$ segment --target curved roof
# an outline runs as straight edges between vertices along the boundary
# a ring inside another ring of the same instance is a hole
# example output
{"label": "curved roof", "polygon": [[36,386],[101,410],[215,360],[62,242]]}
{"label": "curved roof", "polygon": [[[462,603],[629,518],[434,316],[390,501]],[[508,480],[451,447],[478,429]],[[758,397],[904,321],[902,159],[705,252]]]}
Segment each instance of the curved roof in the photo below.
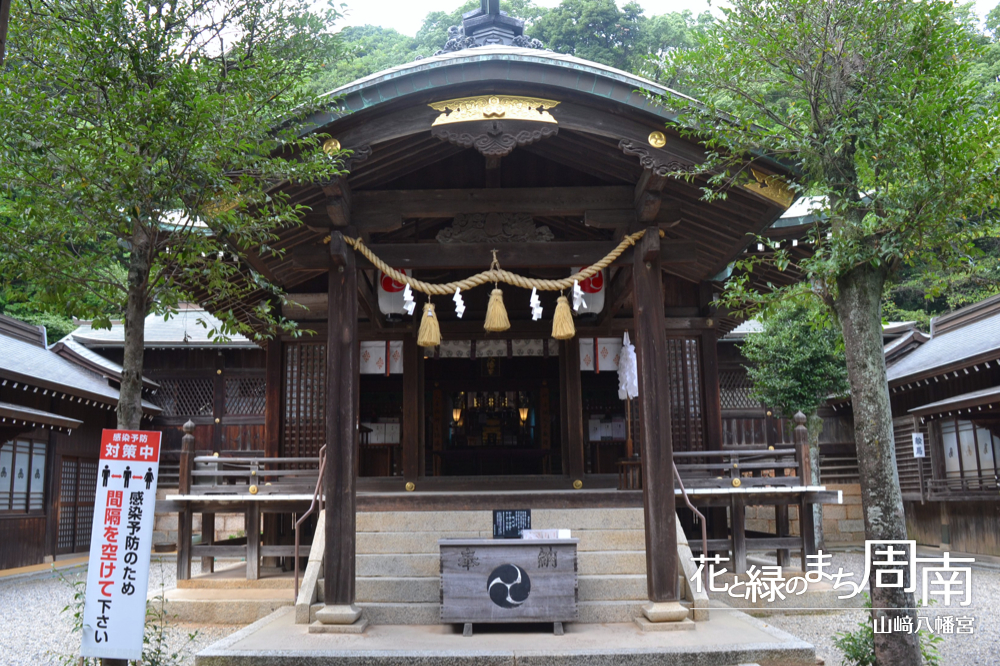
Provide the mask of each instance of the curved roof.
{"label": "curved roof", "polygon": [[[425,58],[364,77],[323,95],[331,99],[343,97],[342,105],[352,112],[412,94],[439,87],[496,78],[533,83],[587,93],[600,97],[606,97],[631,106],[654,112],[667,119],[676,120],[676,116],[662,107],[651,103],[642,91],[648,91],[657,95],[694,101],[690,97],[646,79],[602,64],[559,53],[534,49],[495,45],[477,47]],[[445,77],[434,76],[441,68],[455,68],[455,72]],[[547,75],[537,77],[532,71],[544,68],[554,70]],[[413,83],[407,79],[419,79]]]}

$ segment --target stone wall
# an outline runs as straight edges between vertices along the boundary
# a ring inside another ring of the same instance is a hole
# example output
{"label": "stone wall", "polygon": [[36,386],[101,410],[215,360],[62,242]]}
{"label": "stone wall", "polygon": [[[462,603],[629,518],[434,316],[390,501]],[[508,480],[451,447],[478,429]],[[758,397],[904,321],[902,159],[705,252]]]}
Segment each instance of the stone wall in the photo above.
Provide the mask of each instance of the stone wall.
{"label": "stone wall", "polygon": [[[156,513],[155,518],[153,540],[154,544],[177,544],[178,514],[174,513]],[[245,527],[243,514],[216,514],[216,541],[223,540],[233,537],[245,536]],[[196,513],[192,521],[192,533],[199,536],[202,532],[201,523],[201,515]],[[176,489],[157,489],[157,500],[164,500],[167,494],[177,494]]]}
{"label": "stone wall", "polygon": [[[823,506],[823,527],[825,543],[830,547],[863,544],[865,539],[860,484],[825,484],[828,491],[840,490],[843,494],[843,505],[827,504]],[[747,506],[745,529],[772,534],[776,533],[774,506]],[[790,527],[791,535],[799,536],[798,507],[790,506],[789,511]]]}

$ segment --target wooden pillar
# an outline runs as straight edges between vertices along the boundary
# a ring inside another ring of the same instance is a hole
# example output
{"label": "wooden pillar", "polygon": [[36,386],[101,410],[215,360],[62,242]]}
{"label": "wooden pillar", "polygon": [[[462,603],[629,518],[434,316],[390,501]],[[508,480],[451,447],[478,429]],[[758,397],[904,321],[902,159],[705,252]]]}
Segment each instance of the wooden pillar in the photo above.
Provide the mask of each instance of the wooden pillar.
{"label": "wooden pillar", "polygon": [[702,332],[701,340],[703,396],[706,442],[706,450],[722,450],[722,423],[720,385],[718,363],[717,332],[714,328]]}
{"label": "wooden pillar", "polygon": [[325,477],[326,508],[325,603],[329,606],[353,605],[355,598],[355,569],[356,507],[355,464],[357,453],[357,418],[359,387],[359,342],[357,332],[358,294],[354,251],[345,243],[342,233],[334,231],[331,238],[330,248],[332,263],[329,279],[327,361],[327,443]]}
{"label": "wooden pillar", "polygon": [[[787,504],[779,504],[775,506],[776,528],[776,537],[788,537],[790,532],[789,509]],[[777,565],[787,568],[790,564],[790,552],[788,548],[777,549]]]}
{"label": "wooden pillar", "polygon": [[747,569],[747,551],[745,529],[745,507],[743,497],[739,495],[731,495],[731,545],[733,572],[739,575],[746,573]]}
{"label": "wooden pillar", "polygon": [[422,376],[422,353],[415,336],[411,335],[403,340],[403,400],[402,443],[403,475],[406,481],[415,481],[419,475],[419,448],[423,417],[421,408],[423,387]]}
{"label": "wooden pillar", "polygon": [[245,529],[247,542],[246,559],[246,580],[258,580],[260,572],[261,521],[260,503],[256,501],[247,502],[245,513]]}
{"label": "wooden pillar", "polygon": [[264,448],[266,457],[280,457],[281,445],[281,421],[283,380],[282,373],[282,358],[283,346],[280,340],[271,340],[267,343],[266,355],[265,383],[266,387],[265,404],[265,437]]}
{"label": "wooden pillar", "polygon": [[[184,507],[178,514],[177,543],[177,580],[190,580],[193,514],[189,507],[189,503],[185,502]],[[194,433],[195,427],[193,421],[189,420],[183,426],[184,435],[182,439],[179,467],[178,490],[180,495],[189,495],[191,488],[195,441]]]}
{"label": "wooden pillar", "polygon": [[563,448],[566,456],[564,463],[564,473],[568,475],[572,481],[582,480],[585,472],[585,456],[586,436],[584,432],[579,339],[575,337],[561,342],[560,357],[561,387],[562,391],[561,404],[563,421],[562,430],[566,444]]}
{"label": "wooden pillar", "polygon": [[[202,513],[201,526],[202,534],[201,545],[213,545],[215,542],[215,513]],[[201,557],[201,574],[209,573],[214,571],[214,556]]]}
{"label": "wooden pillar", "polygon": [[637,247],[634,256],[633,278],[634,310],[642,433],[643,488],[648,596],[653,604],[678,601],[678,562],[672,448],[668,358],[664,323],[664,308],[660,262],[660,241],[658,227],[649,228]]}
{"label": "wooden pillar", "polygon": [[[808,555],[815,555],[817,551],[816,541],[815,516],[811,502],[807,502],[805,493],[803,494],[798,507],[800,531],[802,540],[801,561],[802,572],[808,571],[807,566],[809,562]],[[800,481],[802,485],[810,485],[812,476],[811,471],[811,461],[806,424],[807,418],[802,412],[797,412],[793,419],[796,424],[793,434],[796,450],[796,459],[799,470]]]}
{"label": "wooden pillar", "polygon": [[[282,371],[282,361],[283,345],[279,339],[268,341],[266,348],[265,381],[264,457],[279,457],[281,453],[282,394],[284,387]],[[265,513],[263,517],[264,544],[269,545],[279,544],[281,514]],[[278,558],[269,557],[264,559],[264,567],[278,566]]]}

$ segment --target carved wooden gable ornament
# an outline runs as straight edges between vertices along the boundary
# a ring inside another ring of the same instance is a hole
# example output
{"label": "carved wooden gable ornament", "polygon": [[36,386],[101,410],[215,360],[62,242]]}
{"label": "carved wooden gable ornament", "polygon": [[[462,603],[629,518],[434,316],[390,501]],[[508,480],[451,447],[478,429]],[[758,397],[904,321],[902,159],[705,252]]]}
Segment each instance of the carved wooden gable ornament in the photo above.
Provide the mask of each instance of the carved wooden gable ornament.
{"label": "carved wooden gable ornament", "polygon": [[493,95],[457,99],[434,103],[429,106],[441,112],[432,125],[432,135],[444,141],[466,148],[474,148],[487,158],[497,158],[509,155],[516,147],[528,145],[558,134],[558,122],[548,111],[558,105],[557,101],[535,98]]}

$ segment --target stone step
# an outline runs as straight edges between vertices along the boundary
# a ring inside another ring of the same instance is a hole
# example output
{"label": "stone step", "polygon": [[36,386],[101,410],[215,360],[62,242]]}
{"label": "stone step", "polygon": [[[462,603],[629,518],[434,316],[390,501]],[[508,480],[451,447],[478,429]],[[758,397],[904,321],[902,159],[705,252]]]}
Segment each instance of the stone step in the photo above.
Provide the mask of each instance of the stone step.
{"label": "stone step", "polygon": [[[439,556],[436,551],[432,553],[405,554],[389,553],[358,553],[356,561],[356,571],[358,576],[369,577],[415,577],[437,576],[440,568]],[[615,574],[634,575],[645,574],[645,553],[641,550],[613,550],[609,551],[578,551],[578,570],[581,575]]]}
{"label": "stone step", "polygon": [[[358,512],[357,517],[357,532],[452,532],[456,531],[487,532],[492,536],[492,511],[391,511],[387,512]],[[643,529],[644,523],[642,508],[628,509],[592,509],[588,510],[538,509],[532,511],[532,527],[536,529],[568,529],[572,531],[618,529]]]}
{"label": "stone step", "polygon": [[207,624],[245,625],[250,624],[269,615],[279,608],[294,605],[293,589],[180,589],[168,590],[164,595],[164,609],[170,621]]}
{"label": "stone step", "polygon": [[[358,576],[356,580],[356,597],[358,602],[367,603],[440,603],[440,580],[438,576],[422,577],[380,577],[374,578]],[[645,575],[579,575],[578,580],[578,601],[644,601],[647,597],[647,592]],[[324,601],[323,584],[322,578],[318,583],[317,594],[320,601]]]}
{"label": "stone step", "polygon": [[[357,602],[365,618],[374,625],[398,624],[409,625],[433,625],[440,624],[440,605],[436,603],[397,603],[375,602]],[[635,617],[639,617],[642,613],[641,607],[647,600],[624,601],[582,601],[578,603],[578,623],[631,623]]]}
{"label": "stone step", "polygon": [[[356,554],[435,554],[439,553],[438,540],[448,538],[492,538],[492,531],[474,532],[449,531],[451,532],[357,532]],[[573,538],[579,538],[578,552],[595,551],[639,551],[645,548],[644,531],[639,529],[605,529],[603,530],[580,530],[573,532]]]}

